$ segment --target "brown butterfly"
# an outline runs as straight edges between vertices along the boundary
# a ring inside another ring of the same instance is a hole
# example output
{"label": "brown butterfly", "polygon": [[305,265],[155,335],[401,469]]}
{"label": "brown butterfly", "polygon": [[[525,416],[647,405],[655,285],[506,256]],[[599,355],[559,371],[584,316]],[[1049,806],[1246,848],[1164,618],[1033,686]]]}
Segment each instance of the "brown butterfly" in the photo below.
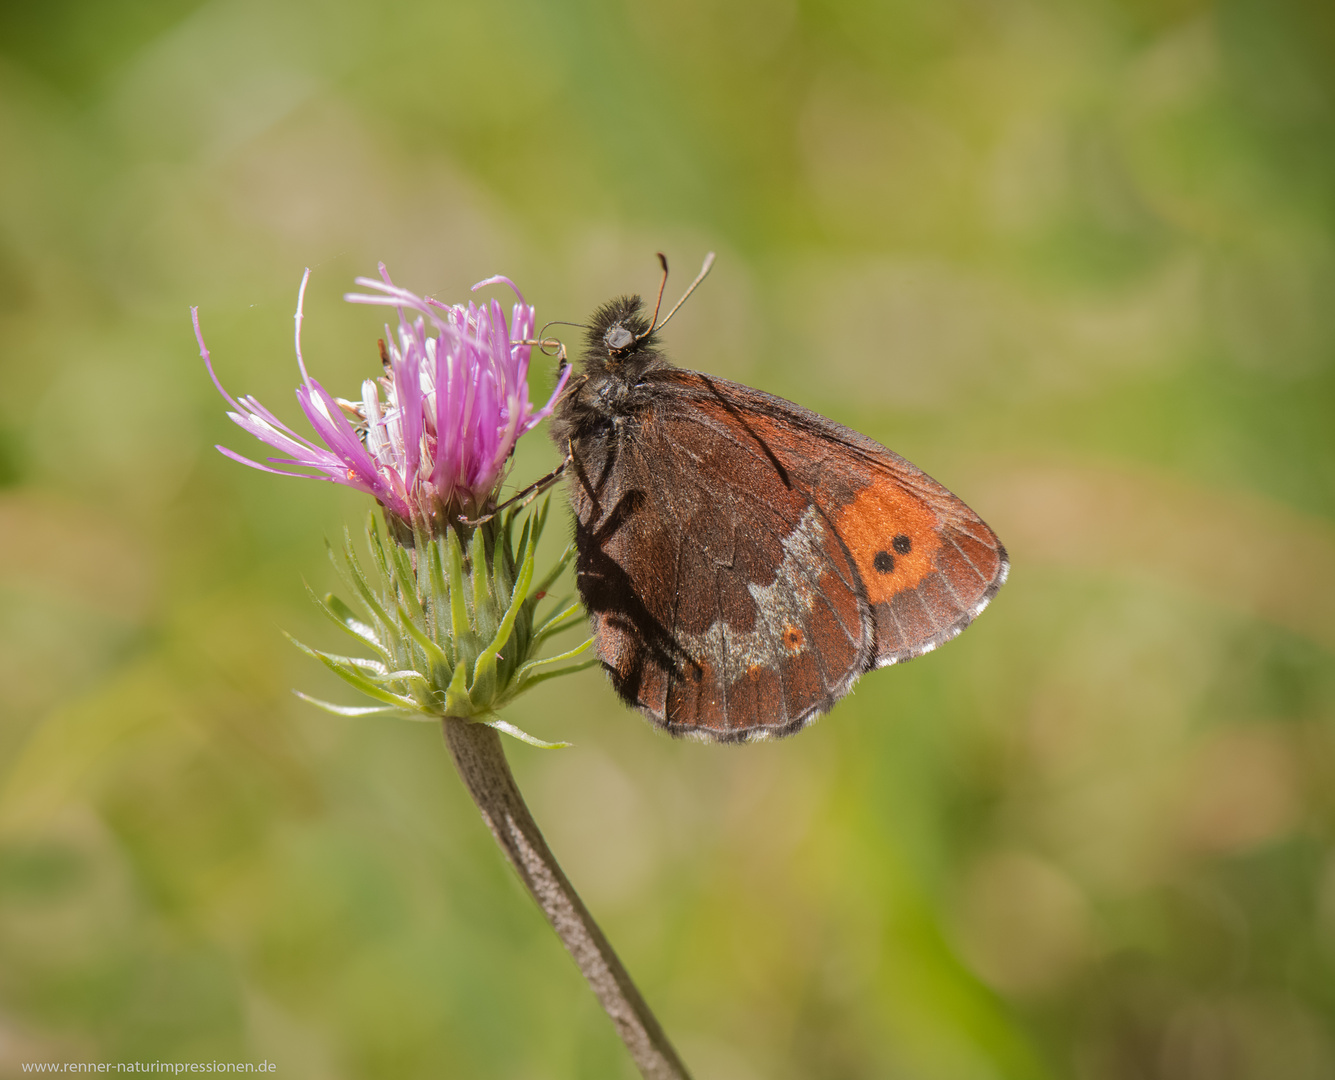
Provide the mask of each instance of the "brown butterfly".
{"label": "brown butterfly", "polygon": [[[577,547],[577,585],[593,624],[597,652],[620,696],[670,733],[709,740],[740,741],[790,734],[833,706],[865,671],[920,656],[956,636],[982,611],[1006,579],[1009,558],[994,532],[962,501],[906,460],[862,435],[789,401],[730,381],[677,368],[657,348],[662,287],[652,320],[636,295],[602,305],[588,326],[582,376],[574,379],[558,405],[551,432],[566,457]],[[687,295],[710,269],[712,253]]]}

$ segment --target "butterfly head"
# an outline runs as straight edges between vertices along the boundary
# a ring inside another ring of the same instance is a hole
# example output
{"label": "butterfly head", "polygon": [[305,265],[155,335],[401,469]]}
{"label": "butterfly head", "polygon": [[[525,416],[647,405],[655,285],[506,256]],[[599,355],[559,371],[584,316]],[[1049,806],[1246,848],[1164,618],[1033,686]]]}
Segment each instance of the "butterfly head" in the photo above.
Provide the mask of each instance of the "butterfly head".
{"label": "butterfly head", "polygon": [[587,330],[584,358],[584,372],[592,378],[606,376],[633,381],[650,367],[665,361],[656,347],[656,336],[643,310],[643,304],[640,296],[623,296],[606,303],[595,312]]}

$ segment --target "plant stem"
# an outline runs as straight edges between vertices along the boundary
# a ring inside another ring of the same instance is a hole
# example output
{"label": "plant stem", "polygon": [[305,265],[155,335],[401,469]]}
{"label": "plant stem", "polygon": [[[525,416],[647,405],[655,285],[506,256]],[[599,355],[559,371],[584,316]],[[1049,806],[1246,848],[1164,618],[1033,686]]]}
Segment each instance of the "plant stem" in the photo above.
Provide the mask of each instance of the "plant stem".
{"label": "plant stem", "polygon": [[486,725],[448,717],[443,723],[445,740],[459,773],[492,834],[576,962],[613,1023],[645,1080],[690,1080],[690,1075],[613,949],[552,854],[515,783],[496,730]]}

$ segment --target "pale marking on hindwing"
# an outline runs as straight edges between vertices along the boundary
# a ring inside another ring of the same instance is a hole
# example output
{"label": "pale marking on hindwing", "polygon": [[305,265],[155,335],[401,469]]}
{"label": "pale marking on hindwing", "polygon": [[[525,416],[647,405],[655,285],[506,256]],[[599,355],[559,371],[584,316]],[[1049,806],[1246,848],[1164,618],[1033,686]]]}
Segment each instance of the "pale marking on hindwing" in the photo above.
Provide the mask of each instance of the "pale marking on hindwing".
{"label": "pale marking on hindwing", "polygon": [[691,657],[726,655],[730,671],[742,672],[754,665],[777,669],[780,661],[807,651],[810,643],[803,632],[783,640],[785,627],[803,627],[818,595],[817,583],[825,571],[828,558],[822,550],[826,530],[814,505],[808,508],[792,532],[781,541],[784,556],[771,585],[748,583],[747,588],[757,607],[755,623],[751,631],[740,631],[718,619],[701,634],[679,634],[679,641]]}

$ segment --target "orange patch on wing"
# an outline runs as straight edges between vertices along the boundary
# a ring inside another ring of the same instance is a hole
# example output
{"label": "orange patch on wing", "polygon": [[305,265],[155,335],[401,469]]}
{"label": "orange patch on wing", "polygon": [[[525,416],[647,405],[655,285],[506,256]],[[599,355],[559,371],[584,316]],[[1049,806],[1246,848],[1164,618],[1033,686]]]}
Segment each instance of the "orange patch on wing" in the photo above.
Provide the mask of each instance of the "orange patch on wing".
{"label": "orange patch on wing", "polygon": [[804,636],[800,628],[787,624],[782,630],[782,641],[785,648],[790,654],[796,654],[801,651],[804,643]]}
{"label": "orange patch on wing", "polygon": [[[903,590],[915,588],[924,577],[935,570],[935,556],[940,544],[938,518],[929,505],[901,486],[883,479],[876,479],[845,506],[836,512],[834,522],[837,532],[851,553],[872,604],[890,600]],[[895,539],[907,537],[907,544],[901,539],[897,548]]]}

